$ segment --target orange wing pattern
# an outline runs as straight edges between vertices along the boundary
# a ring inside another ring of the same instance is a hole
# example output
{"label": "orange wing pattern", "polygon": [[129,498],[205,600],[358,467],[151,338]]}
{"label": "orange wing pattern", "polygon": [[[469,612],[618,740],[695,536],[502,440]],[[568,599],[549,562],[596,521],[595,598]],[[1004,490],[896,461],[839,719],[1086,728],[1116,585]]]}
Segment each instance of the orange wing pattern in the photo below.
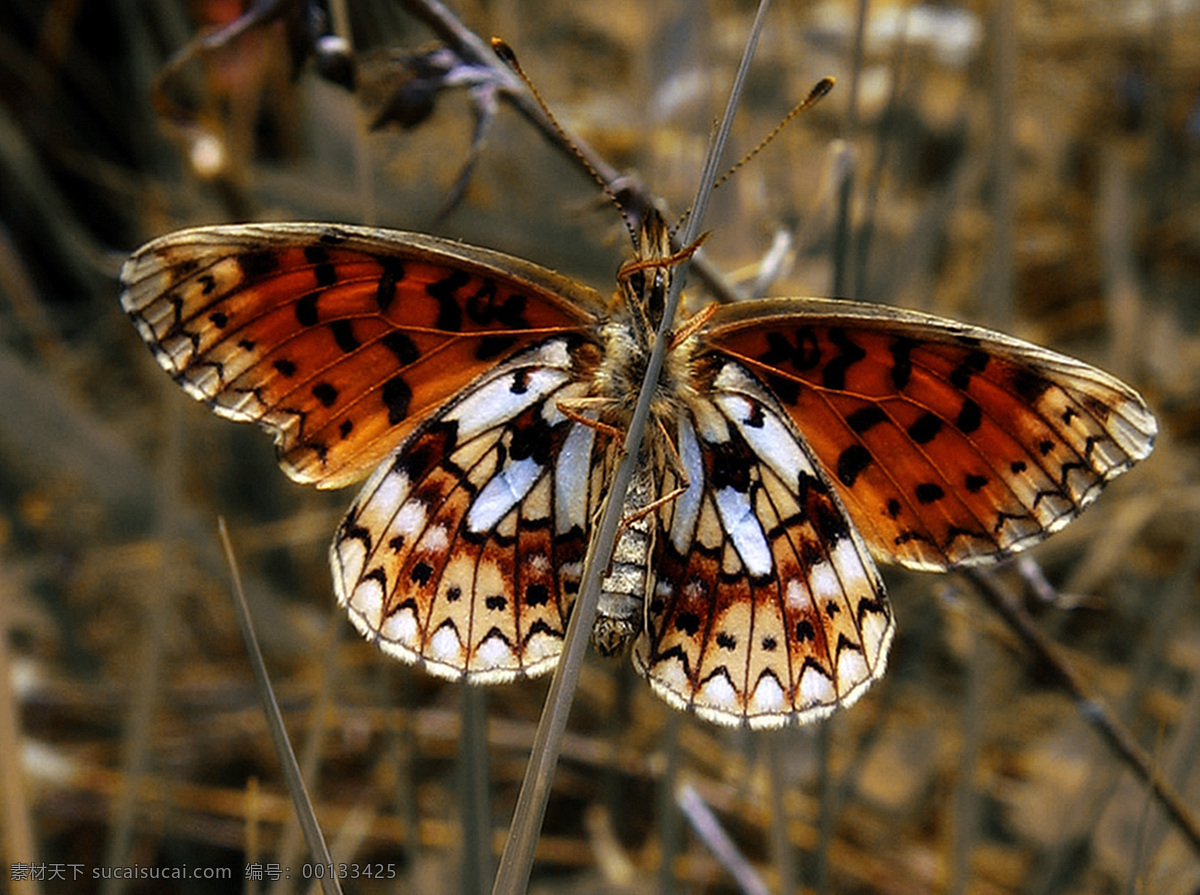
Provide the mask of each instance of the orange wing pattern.
{"label": "orange wing pattern", "polygon": [[1157,424],[1139,395],[1120,381],[1086,364],[1010,337],[915,312],[866,304],[812,299],[754,301],[720,309],[704,338],[710,348],[735,358],[773,390],[835,482],[856,526],[879,557],[925,570],[992,560],[1036,543],[1074,518],[1111,479],[1151,452]]}
{"label": "orange wing pattern", "polygon": [[340,225],[267,224],[195,228],[150,242],[131,257],[122,271],[122,304],[161,365],[193,396],[227,418],[256,423],[274,434],[281,464],[292,478],[332,489],[359,479],[387,456],[424,416],[510,353],[564,330],[587,332],[605,306],[591,289],[520,259],[423,235]]}

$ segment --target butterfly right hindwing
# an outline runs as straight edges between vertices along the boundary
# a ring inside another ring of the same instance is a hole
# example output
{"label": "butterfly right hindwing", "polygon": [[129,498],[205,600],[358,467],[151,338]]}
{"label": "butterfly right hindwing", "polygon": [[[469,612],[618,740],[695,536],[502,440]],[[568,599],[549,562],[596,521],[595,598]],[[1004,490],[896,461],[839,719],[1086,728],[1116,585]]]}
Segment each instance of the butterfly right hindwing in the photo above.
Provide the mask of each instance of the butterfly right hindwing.
{"label": "butterfly right hindwing", "polygon": [[[635,663],[664,700],[716,722],[764,727],[812,720],[853,702],[884,669],[894,623],[883,585],[864,544],[849,521],[832,485],[773,396],[735,362],[720,362],[677,423],[679,464],[688,488],[662,510],[653,566],[657,580],[648,605],[646,631],[635,647]],[[668,475],[664,493],[677,486],[674,473]]]}

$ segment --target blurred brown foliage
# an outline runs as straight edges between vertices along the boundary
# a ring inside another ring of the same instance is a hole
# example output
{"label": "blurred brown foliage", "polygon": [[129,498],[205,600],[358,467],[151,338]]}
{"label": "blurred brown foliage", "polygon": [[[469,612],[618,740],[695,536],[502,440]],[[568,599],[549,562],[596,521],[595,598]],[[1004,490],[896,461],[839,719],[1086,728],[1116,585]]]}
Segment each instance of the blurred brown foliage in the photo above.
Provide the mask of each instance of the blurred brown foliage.
{"label": "blurred brown foliage", "polygon": [[[325,548],[349,496],[301,489],[276,470],[268,438],[212,417],[165,380],[118,307],[115,278],[124,252],[185,224],[256,219],[334,220],[428,230],[466,161],[476,120],[469,91],[447,87],[411,62],[433,49],[433,35],[398,4],[361,0],[347,10],[359,66],[355,91],[317,76],[304,19],[276,19],[180,64],[165,87],[172,109],[153,108],[150,85],[172,55],[202,28],[231,21],[237,4],[10,1],[0,9],[0,625],[7,646],[0,737],[5,793],[3,876],[10,892],[34,891],[8,877],[17,861],[82,865],[90,877],[49,891],[99,891],[93,867],[229,867],[238,886],[247,863],[276,861],[290,812],[233,618],[213,520],[228,517],[270,669],[321,820],[342,861],[393,867],[397,878],[344,880],[348,891],[454,891],[460,856],[459,688],[397,666],[354,637],[332,603]],[[1039,597],[1036,572],[1011,564],[998,572],[1186,798],[1200,805],[1200,450],[1200,7],[1023,2],[1012,7],[870,7],[861,66],[853,73],[854,6],[835,0],[815,6],[778,4],[767,27],[734,139],[749,149],[823,74],[840,86],[721,189],[707,219],[709,257],[751,281],[773,239],[790,246],[770,294],[830,294],[839,164],[853,160],[846,296],[902,304],[1002,328],[1108,368],[1141,389],[1161,419],[1158,449],[1074,524],[1032,553],[1049,586]],[[734,883],[669,807],[676,783],[690,782],[775,892],[1197,892],[1200,860],[1090,728],[1086,710],[1055,688],[962,578],[886,572],[899,624],[889,672],[865,699],[824,726],[755,736],[712,728],[660,705],[624,664],[589,663],[545,827],[535,881],[538,891],[734,891]],[[739,3],[619,3],[458,4],[455,12],[478,35],[503,34],[566,126],[679,208],[686,203],[753,11]],[[619,216],[572,163],[502,104],[459,203],[437,232],[521,255],[607,290],[627,244]],[[507,826],[546,682],[488,690],[492,826]],[[133,880],[126,891],[226,891],[230,883]],[[675,881],[655,882],[664,850]]]}

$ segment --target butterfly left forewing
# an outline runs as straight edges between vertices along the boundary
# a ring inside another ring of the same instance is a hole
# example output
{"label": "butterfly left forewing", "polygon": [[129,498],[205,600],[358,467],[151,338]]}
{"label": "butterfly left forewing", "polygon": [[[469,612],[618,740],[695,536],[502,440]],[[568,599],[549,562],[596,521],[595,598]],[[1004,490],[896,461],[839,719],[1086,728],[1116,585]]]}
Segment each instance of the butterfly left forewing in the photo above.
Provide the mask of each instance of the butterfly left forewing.
{"label": "butterfly left forewing", "polygon": [[122,272],[122,304],[161,365],[193,396],[228,418],[256,423],[275,435],[282,466],[294,479],[334,488],[360,478],[393,449],[425,415],[506,356],[560,331],[589,331],[605,306],[592,290],[521,259],[420,234],[327,224],[262,224],[196,228],[171,234],[145,245],[129,259]]}
{"label": "butterfly left forewing", "polygon": [[1086,364],[1009,337],[919,313],[872,305],[811,299],[757,301],[720,309],[703,338],[721,356],[733,356],[774,392],[833,479],[856,525],[878,557],[929,570],[996,559],[1037,542],[1075,517],[1110,480],[1150,453],[1157,424],[1138,394],[1118,380]]}
{"label": "butterfly left forewing", "polygon": [[892,632],[892,616],[881,580],[862,541],[848,522],[834,489],[775,399],[735,362],[699,371],[697,392],[677,421],[678,472],[667,473],[664,492],[686,483],[686,490],[663,508],[653,561],[657,579],[647,609],[647,628],[634,649],[634,661],[662,698],[718,723],[767,727],[813,720],[854,701],[883,671]]}

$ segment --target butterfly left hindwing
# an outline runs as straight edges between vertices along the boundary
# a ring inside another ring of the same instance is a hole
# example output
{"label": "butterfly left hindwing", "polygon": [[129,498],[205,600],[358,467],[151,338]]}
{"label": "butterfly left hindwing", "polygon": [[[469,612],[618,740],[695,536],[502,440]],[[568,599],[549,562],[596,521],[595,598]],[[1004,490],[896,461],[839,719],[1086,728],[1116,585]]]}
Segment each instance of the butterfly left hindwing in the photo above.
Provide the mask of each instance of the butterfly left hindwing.
{"label": "butterfly left hindwing", "polygon": [[336,594],[360,631],[386,651],[443,677],[486,683],[545,673],[557,662],[569,611],[577,590],[589,522],[600,491],[585,488],[593,464],[594,430],[561,414],[557,404],[581,397],[588,387],[578,374],[583,353],[575,339],[553,338],[507,360],[465,390],[415,431],[369,479],[339,527],[331,552]]}

